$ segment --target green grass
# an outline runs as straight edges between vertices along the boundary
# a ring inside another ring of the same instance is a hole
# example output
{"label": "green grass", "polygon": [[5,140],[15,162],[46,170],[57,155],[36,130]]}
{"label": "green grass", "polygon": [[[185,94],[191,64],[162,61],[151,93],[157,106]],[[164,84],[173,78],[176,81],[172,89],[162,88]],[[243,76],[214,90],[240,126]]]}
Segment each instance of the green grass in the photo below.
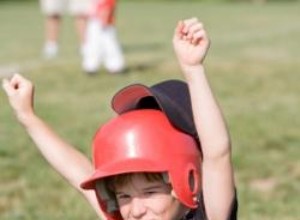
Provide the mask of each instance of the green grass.
{"label": "green grass", "polygon": [[[91,78],[81,73],[76,37],[71,19],[67,17],[62,29],[60,58],[48,63],[39,57],[43,39],[42,17],[36,3],[21,4],[6,3],[0,5],[0,75],[9,74],[11,70],[17,69],[32,80],[36,86],[36,107],[38,114],[42,117],[64,138],[90,156],[90,142],[96,128],[114,114],[110,108],[110,100],[115,91],[125,85],[135,82],[145,83],[149,85],[164,79],[181,78],[172,49],[171,40],[173,29],[178,19],[192,16],[196,16],[203,20],[211,36],[212,46],[206,63],[208,75],[226,116],[232,136],[233,146],[233,154],[240,207],[239,216],[242,220],[265,219],[297,220],[300,216],[299,201],[300,190],[299,135],[300,120],[298,114],[300,107],[299,92],[300,22],[299,3],[255,5],[245,4],[207,4],[179,2],[175,3],[169,2],[140,3],[136,1],[120,3],[118,11],[118,30],[130,71],[126,76],[112,76],[101,70],[98,76]],[[16,121],[8,105],[4,93],[0,91],[0,219],[11,220],[96,219],[94,212],[79,194],[69,187],[61,177],[55,173],[39,155],[34,146]]]}

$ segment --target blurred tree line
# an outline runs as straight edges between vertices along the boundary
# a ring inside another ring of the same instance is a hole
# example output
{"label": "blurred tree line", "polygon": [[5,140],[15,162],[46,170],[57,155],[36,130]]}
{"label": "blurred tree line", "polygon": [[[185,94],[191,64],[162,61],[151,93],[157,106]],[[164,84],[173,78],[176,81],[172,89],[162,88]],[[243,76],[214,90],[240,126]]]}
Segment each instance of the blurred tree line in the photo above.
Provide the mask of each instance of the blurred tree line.
{"label": "blurred tree line", "polygon": [[[300,1],[300,0],[118,0],[121,1],[190,1],[207,2],[241,2],[258,3],[277,2],[293,2]],[[35,1],[37,2],[39,0],[0,0],[0,2],[9,2],[7,1],[14,2],[24,2]]]}

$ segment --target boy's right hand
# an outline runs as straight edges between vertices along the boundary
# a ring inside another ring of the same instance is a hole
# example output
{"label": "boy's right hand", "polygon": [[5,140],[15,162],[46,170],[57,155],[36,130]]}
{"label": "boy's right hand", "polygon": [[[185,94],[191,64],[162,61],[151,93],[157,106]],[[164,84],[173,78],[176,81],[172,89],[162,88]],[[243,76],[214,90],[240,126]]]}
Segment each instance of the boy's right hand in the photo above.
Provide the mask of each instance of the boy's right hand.
{"label": "boy's right hand", "polygon": [[173,45],[180,65],[184,71],[193,67],[202,66],[206,55],[209,49],[210,43],[207,33],[202,22],[201,22],[196,18],[189,18],[191,19],[186,19],[178,22],[177,26],[176,26],[173,38]]}
{"label": "boy's right hand", "polygon": [[14,74],[12,78],[10,80],[6,79],[3,80],[2,85],[3,88],[7,95],[9,102],[15,113],[18,119],[22,124],[26,123],[26,119],[30,116],[34,114],[33,103],[34,86],[31,82],[19,74]]}

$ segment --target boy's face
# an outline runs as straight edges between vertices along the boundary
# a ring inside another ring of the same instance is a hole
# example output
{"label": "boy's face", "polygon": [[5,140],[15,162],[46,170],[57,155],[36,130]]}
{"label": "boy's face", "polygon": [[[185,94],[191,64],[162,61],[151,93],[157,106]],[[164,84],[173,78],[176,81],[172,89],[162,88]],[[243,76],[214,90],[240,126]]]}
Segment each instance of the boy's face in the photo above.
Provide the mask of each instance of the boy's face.
{"label": "boy's face", "polygon": [[116,186],[115,189],[116,196],[120,211],[121,214],[124,220],[136,220],[134,219],[143,220],[176,220],[180,219],[187,210],[175,197],[171,195],[172,187],[162,181],[148,181],[141,175],[133,175],[131,181],[127,183],[122,186]]}

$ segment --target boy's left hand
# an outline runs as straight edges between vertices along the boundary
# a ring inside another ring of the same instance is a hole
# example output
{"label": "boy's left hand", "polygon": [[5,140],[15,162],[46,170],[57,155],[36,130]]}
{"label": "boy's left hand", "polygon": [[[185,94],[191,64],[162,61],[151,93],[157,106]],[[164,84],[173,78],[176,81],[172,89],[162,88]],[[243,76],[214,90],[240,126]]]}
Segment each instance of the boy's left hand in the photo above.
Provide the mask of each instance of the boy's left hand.
{"label": "boy's left hand", "polygon": [[33,114],[34,114],[33,101],[34,91],[34,87],[32,83],[21,75],[19,74],[14,74],[14,76],[10,79],[4,79],[2,83],[3,88],[7,95],[9,102],[15,113],[17,117],[21,123],[25,123],[26,118],[27,118]]}
{"label": "boy's left hand", "polygon": [[191,67],[199,65],[202,65],[206,54],[209,48],[210,42],[208,38],[207,34],[201,22],[199,22],[197,18],[193,18],[179,21],[175,30],[173,41],[173,46],[179,62],[182,67]]}

